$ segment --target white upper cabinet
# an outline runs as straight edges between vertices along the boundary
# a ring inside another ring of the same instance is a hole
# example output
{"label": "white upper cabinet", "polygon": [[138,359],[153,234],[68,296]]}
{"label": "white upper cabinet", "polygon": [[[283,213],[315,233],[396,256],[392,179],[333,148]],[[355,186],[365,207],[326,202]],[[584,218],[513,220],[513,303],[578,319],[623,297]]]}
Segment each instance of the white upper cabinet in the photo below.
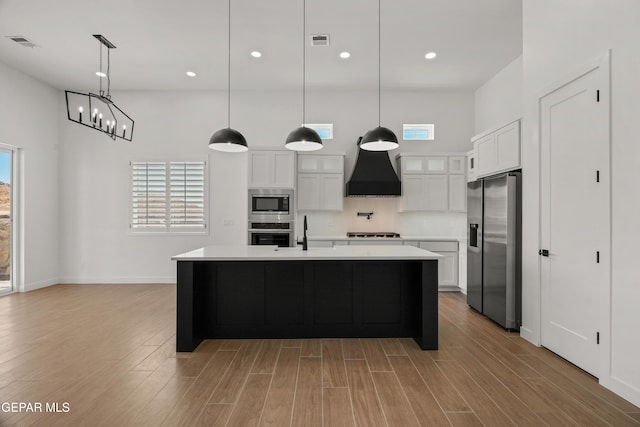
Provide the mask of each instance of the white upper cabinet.
{"label": "white upper cabinet", "polygon": [[520,168],[520,121],[518,120],[491,132],[479,135],[473,138],[475,157],[477,164],[475,177],[478,178],[487,176]]}
{"label": "white upper cabinet", "polygon": [[298,155],[297,194],[297,210],[302,211],[342,211],[343,207],[344,189],[344,157],[341,155],[310,155]]}
{"label": "white upper cabinet", "polygon": [[467,180],[465,179],[465,175],[449,175],[449,210],[453,211],[466,212],[466,196]]}
{"label": "white upper cabinet", "polygon": [[466,156],[449,156],[449,174],[465,174],[466,170],[465,166],[466,164]]}
{"label": "white upper cabinet", "polygon": [[294,173],[295,167],[295,153],[291,151],[265,150],[250,150],[248,154],[249,161],[248,170],[248,184],[249,188],[294,188],[295,182],[295,177]]}
{"label": "white upper cabinet", "polygon": [[401,174],[422,174],[433,173],[438,174],[447,173],[448,169],[449,161],[446,156],[441,157],[439,156],[412,156],[410,157],[402,157],[401,166]]}
{"label": "white upper cabinet", "polygon": [[399,211],[466,211],[466,156],[463,154],[435,156],[404,154],[399,154],[396,158],[401,175],[402,187],[402,194],[399,207]]}
{"label": "white upper cabinet", "polygon": [[470,182],[476,181],[477,177],[477,162],[475,150],[472,150],[467,153],[467,181]]}

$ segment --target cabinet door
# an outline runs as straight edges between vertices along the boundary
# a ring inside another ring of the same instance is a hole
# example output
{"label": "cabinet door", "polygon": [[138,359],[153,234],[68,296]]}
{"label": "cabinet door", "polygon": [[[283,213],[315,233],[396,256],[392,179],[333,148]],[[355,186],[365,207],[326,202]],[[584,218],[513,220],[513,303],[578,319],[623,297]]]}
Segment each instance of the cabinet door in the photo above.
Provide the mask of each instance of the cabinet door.
{"label": "cabinet door", "polygon": [[425,175],[408,175],[403,176],[402,189],[402,206],[404,211],[417,211],[426,209],[426,200]]}
{"label": "cabinet door", "polygon": [[497,170],[500,171],[512,170],[520,167],[520,132],[519,121],[517,121],[495,132],[495,138],[497,165]]}
{"label": "cabinet door", "polygon": [[444,211],[448,210],[448,179],[447,175],[426,175],[424,176],[426,191],[426,210]]}
{"label": "cabinet door", "polygon": [[396,246],[403,246],[403,241],[399,239],[397,240],[369,240],[365,239],[359,240],[353,239],[349,241],[349,245],[357,246],[371,246],[376,245],[391,246],[395,245]]}
{"label": "cabinet door", "polygon": [[249,152],[249,187],[254,188],[267,187],[271,186],[272,181],[271,176],[273,153],[265,152]]}
{"label": "cabinet door", "polygon": [[424,173],[429,173],[442,174],[448,172],[448,161],[447,157],[426,157]]}
{"label": "cabinet door", "polygon": [[494,134],[492,133],[476,141],[475,149],[477,162],[477,176],[479,177],[492,174],[497,168],[497,161],[496,148]]}
{"label": "cabinet door", "polygon": [[443,257],[439,259],[438,270],[439,286],[444,287],[453,287],[458,286],[458,256],[457,252],[439,252]]}
{"label": "cabinet door", "polygon": [[308,155],[298,155],[298,173],[309,172],[313,173],[320,171],[320,156]]}
{"label": "cabinet door", "polygon": [[330,211],[342,211],[343,207],[343,188],[344,182],[342,174],[324,174],[320,176],[320,194],[319,209]]}
{"label": "cabinet door", "polygon": [[333,247],[333,241],[329,240],[308,240],[308,247],[311,248],[329,248]]}
{"label": "cabinet door", "polygon": [[426,161],[424,157],[418,157],[409,156],[405,157],[401,157],[401,174],[423,174],[426,169]]}
{"label": "cabinet door", "polygon": [[306,174],[298,174],[297,199],[297,210],[317,210],[320,205],[320,174]]}
{"label": "cabinet door", "polygon": [[462,212],[466,211],[466,195],[467,181],[464,175],[449,175],[449,210]]}
{"label": "cabinet door", "polygon": [[334,156],[323,156],[321,164],[321,171],[327,173],[337,173],[344,174],[344,168],[343,164],[344,160],[343,156],[339,155]]}
{"label": "cabinet door", "polygon": [[294,188],[294,166],[295,154],[292,152],[273,152],[273,182],[272,187]]}
{"label": "cabinet door", "polygon": [[449,157],[449,174],[464,174],[465,172],[465,168],[466,158],[463,156],[453,156]]}

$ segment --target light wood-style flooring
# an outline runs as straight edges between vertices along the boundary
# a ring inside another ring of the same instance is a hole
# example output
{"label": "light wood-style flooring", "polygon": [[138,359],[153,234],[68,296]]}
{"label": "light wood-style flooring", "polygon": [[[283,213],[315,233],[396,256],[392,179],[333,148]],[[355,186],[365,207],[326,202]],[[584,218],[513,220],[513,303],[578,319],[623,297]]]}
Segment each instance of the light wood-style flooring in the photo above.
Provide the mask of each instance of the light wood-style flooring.
{"label": "light wood-style flooring", "polygon": [[6,410],[6,402],[45,403],[69,403],[69,413],[0,412],[0,426],[175,426],[252,426],[257,425],[286,426],[543,426],[640,426],[640,409],[598,385],[595,379],[547,350],[532,345],[469,309],[462,294],[440,293],[440,351],[422,352],[411,339],[241,340],[207,340],[193,353],[175,353],[175,285],[60,285],[24,294],[14,294],[0,298],[0,402]]}

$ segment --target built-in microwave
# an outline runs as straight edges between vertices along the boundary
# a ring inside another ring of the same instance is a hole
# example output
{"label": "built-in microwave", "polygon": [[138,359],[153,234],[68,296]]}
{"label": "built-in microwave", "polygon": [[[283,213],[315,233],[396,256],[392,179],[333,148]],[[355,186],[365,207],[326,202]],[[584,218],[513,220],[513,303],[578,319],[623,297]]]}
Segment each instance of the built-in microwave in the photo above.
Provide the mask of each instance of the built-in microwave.
{"label": "built-in microwave", "polygon": [[248,193],[249,215],[249,220],[278,221],[293,221],[294,217],[294,210],[293,189],[249,189]]}

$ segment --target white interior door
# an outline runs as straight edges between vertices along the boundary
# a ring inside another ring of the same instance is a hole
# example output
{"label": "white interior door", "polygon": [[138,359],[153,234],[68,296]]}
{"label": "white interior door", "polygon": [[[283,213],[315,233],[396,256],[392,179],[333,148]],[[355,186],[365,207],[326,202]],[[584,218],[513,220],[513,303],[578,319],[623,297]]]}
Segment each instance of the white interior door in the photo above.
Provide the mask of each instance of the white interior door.
{"label": "white interior door", "polygon": [[610,250],[609,195],[609,106],[605,99],[608,95],[608,72],[601,66],[597,66],[540,98],[541,176],[541,248],[549,251],[549,256],[541,256],[541,327],[541,344],[597,377],[599,373],[600,356],[598,349],[599,333],[602,329],[602,317],[609,315],[601,302],[602,289],[609,289]]}

